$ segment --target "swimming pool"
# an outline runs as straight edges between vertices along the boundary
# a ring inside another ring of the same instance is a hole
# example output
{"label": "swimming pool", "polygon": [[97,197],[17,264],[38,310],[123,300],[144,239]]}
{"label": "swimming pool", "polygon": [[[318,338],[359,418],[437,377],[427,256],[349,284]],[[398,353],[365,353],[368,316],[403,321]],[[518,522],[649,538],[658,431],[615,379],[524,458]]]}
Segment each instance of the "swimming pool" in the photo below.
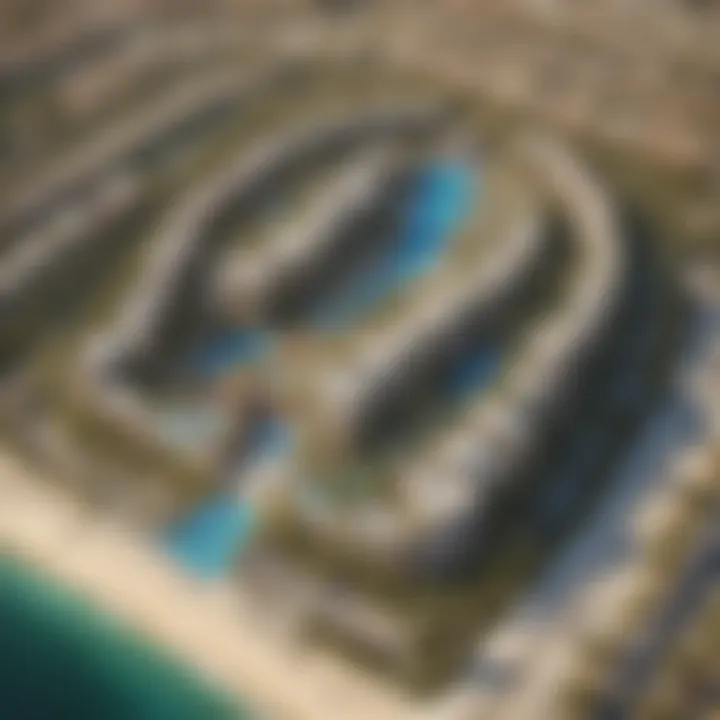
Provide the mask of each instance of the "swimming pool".
{"label": "swimming pool", "polygon": [[[310,324],[322,330],[351,325],[390,292],[434,268],[472,210],[478,194],[479,177],[476,168],[456,159],[444,158],[434,160],[421,169],[402,208],[398,233],[385,253],[376,258],[373,266],[356,275],[331,302],[327,300],[311,315]],[[237,481],[230,483],[164,534],[163,544],[193,575],[205,579],[223,576],[250,541],[259,521],[250,505],[242,500]],[[271,330],[258,331],[239,328],[216,336],[189,356],[190,367],[203,379],[212,380],[272,353],[274,339]],[[459,398],[490,379],[498,363],[498,353],[484,350],[463,361],[453,370],[446,389],[451,398]],[[255,452],[256,459],[287,452],[291,430],[278,424],[262,430]]]}
{"label": "swimming pool", "polygon": [[457,159],[434,159],[418,172],[400,213],[398,232],[386,250],[374,258],[370,266],[353,276],[330,301],[325,301],[313,314],[312,323],[321,329],[347,328],[376,305],[388,294],[435,268],[471,212],[479,196],[480,170]]}
{"label": "swimming pool", "polygon": [[291,440],[290,430],[280,421],[271,421],[258,428],[250,458],[242,458],[239,468],[231,470],[230,475],[222,488],[189,514],[164,532],[161,541],[170,555],[175,558],[195,577],[205,580],[221,577],[228,572],[251,540],[260,520],[252,505],[243,498],[242,487],[243,477],[254,463],[262,462],[269,457],[276,457],[289,451]]}

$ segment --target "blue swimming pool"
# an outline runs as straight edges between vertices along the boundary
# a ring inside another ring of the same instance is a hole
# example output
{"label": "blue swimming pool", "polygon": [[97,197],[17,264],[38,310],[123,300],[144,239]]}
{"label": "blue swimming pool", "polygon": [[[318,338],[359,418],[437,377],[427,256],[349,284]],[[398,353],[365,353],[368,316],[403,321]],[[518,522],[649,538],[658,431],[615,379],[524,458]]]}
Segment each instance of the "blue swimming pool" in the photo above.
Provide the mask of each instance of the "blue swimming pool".
{"label": "blue swimming pool", "polygon": [[[311,324],[323,329],[340,325],[346,327],[394,289],[433,269],[470,213],[478,194],[478,177],[474,167],[455,159],[441,159],[429,164],[419,172],[402,212],[399,232],[385,254],[378,258],[371,270],[360,273],[330,304],[327,300],[311,319]],[[169,552],[196,576],[207,579],[224,575],[252,537],[258,521],[249,505],[242,500],[237,481],[230,479],[224,488],[164,533],[163,543]],[[273,334],[269,331],[237,329],[215,336],[189,356],[189,368],[200,378],[211,380],[273,352]],[[451,395],[460,397],[489,378],[497,364],[497,354],[486,351],[464,361],[453,372],[447,388]],[[251,462],[287,452],[290,441],[290,431],[277,422],[259,429]],[[245,464],[237,471],[238,477],[248,468]]]}
{"label": "blue swimming pool", "polygon": [[254,527],[254,515],[250,506],[242,502],[232,490],[224,490],[211,498],[194,511],[190,516],[168,530],[163,541],[170,555],[174,557],[195,576],[205,580],[224,575],[231,566],[237,555],[250,538]]}
{"label": "blue swimming pool", "polygon": [[223,488],[178,522],[166,530],[162,539],[163,544],[171,556],[175,558],[194,576],[206,580],[220,577],[227,573],[252,538],[254,532],[258,526],[258,519],[251,504],[244,500],[241,486],[242,478],[253,463],[288,452],[292,438],[287,427],[282,422],[268,422],[257,429],[253,450],[249,458],[243,458],[241,466],[232,470]]}
{"label": "blue swimming pool", "polygon": [[324,302],[313,314],[312,322],[322,329],[344,328],[356,321],[391,292],[429,271],[433,270],[469,216],[479,196],[480,174],[476,167],[455,159],[432,160],[420,170],[413,183],[401,213],[398,232],[384,253],[379,254],[370,265],[349,280],[330,302]]}
{"label": "blue swimming pool", "polygon": [[[310,315],[310,324],[320,329],[351,325],[389,293],[435,267],[470,214],[479,195],[480,176],[476,167],[455,159],[440,159],[429,163],[418,172],[402,210],[398,232],[390,246],[344,286]],[[272,353],[274,336],[271,330],[233,328],[212,336],[191,352],[186,362],[188,368],[196,377],[211,380],[238,367],[258,360]]]}

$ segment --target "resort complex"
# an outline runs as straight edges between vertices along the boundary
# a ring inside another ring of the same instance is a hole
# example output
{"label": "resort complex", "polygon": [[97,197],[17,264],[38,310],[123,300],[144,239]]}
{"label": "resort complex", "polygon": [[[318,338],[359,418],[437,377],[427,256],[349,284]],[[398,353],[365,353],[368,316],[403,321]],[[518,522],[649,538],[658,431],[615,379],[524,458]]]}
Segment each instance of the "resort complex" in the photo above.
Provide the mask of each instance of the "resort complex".
{"label": "resort complex", "polygon": [[0,6],[0,627],[8,688],[0,687],[0,717],[81,720],[209,720],[244,717],[296,720],[709,720],[720,716],[720,18],[720,5],[684,2],[323,2],[97,3],[33,1]]}

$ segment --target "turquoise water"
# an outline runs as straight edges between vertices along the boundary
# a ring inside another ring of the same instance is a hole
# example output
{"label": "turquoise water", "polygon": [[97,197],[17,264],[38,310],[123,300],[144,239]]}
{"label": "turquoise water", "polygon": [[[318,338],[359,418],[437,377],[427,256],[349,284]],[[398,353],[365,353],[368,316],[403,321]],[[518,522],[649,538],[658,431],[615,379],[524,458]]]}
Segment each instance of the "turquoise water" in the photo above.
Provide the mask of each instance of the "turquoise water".
{"label": "turquoise water", "polygon": [[[478,175],[474,167],[457,160],[444,159],[431,162],[419,172],[401,213],[400,228],[388,251],[377,258],[371,268],[365,268],[336,295],[311,314],[310,323],[321,327],[351,324],[389,293],[434,268],[469,215],[478,196]],[[187,366],[196,377],[211,380],[228,371],[266,356],[273,351],[273,333],[269,330],[234,328],[214,336],[192,352],[187,360]]]}
{"label": "turquoise water", "polygon": [[[310,321],[321,327],[350,324],[392,290],[433,269],[469,214],[477,196],[477,179],[474,168],[460,161],[444,159],[429,164],[419,173],[402,213],[400,229],[394,243],[369,272],[363,272],[337,297],[325,302]],[[259,523],[251,507],[242,501],[237,485],[242,482],[244,466],[237,471],[237,478],[164,534],[163,542],[171,555],[175,557],[195,576],[208,579],[224,575],[249,543]],[[271,332],[237,329],[217,336],[190,356],[189,365],[200,378],[211,379],[272,352]],[[448,393],[459,397],[489,378],[497,364],[497,353],[485,352],[465,361],[456,369],[448,386]],[[252,462],[288,451],[289,431],[277,422],[260,429]]]}
{"label": "turquoise water", "polygon": [[[244,463],[229,480],[224,488],[198,507],[188,516],[165,532],[162,542],[170,555],[174,557],[195,577],[205,580],[221,577],[229,571],[251,541],[259,521],[251,505],[243,500],[241,488],[237,488],[249,466]],[[291,440],[289,430],[280,422],[269,422],[258,429],[252,455],[246,462],[250,464],[288,452]]]}
{"label": "turquoise water", "polygon": [[[242,328],[234,328],[215,334],[191,350],[183,362],[184,369],[195,379],[210,385],[226,374],[257,361],[272,352],[273,338],[269,332]],[[178,446],[188,448],[204,448],[220,435],[228,422],[228,413],[213,403],[192,402],[162,407],[156,411],[156,423],[167,440]]]}
{"label": "turquoise water", "polygon": [[399,230],[387,252],[374,259],[371,267],[351,279],[337,296],[326,302],[313,313],[312,322],[322,329],[342,328],[352,324],[390,293],[436,267],[438,262],[470,214],[479,195],[479,177],[475,168],[459,160],[443,159],[428,164],[418,174],[401,213]]}
{"label": "turquoise water", "polygon": [[197,675],[100,613],[65,588],[56,585],[33,568],[13,559],[0,556],[0,719],[10,720],[230,720],[249,716],[203,682]]}
{"label": "turquoise water", "polygon": [[166,534],[164,541],[170,555],[174,557],[197,578],[210,579],[223,576],[230,568],[245,545],[251,539],[255,523],[255,518],[251,508],[242,502],[232,490],[226,490],[212,497],[195,510],[192,515],[170,529]]}

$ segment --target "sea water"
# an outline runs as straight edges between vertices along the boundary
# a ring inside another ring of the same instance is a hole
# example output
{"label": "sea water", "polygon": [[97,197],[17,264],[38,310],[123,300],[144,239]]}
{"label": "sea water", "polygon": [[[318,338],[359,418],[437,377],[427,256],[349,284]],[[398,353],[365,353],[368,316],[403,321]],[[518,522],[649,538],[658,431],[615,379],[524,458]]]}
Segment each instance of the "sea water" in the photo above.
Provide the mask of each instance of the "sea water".
{"label": "sea water", "polygon": [[0,719],[11,720],[228,720],[250,716],[190,670],[134,635],[64,587],[51,581],[38,570],[15,559],[0,556]]}

